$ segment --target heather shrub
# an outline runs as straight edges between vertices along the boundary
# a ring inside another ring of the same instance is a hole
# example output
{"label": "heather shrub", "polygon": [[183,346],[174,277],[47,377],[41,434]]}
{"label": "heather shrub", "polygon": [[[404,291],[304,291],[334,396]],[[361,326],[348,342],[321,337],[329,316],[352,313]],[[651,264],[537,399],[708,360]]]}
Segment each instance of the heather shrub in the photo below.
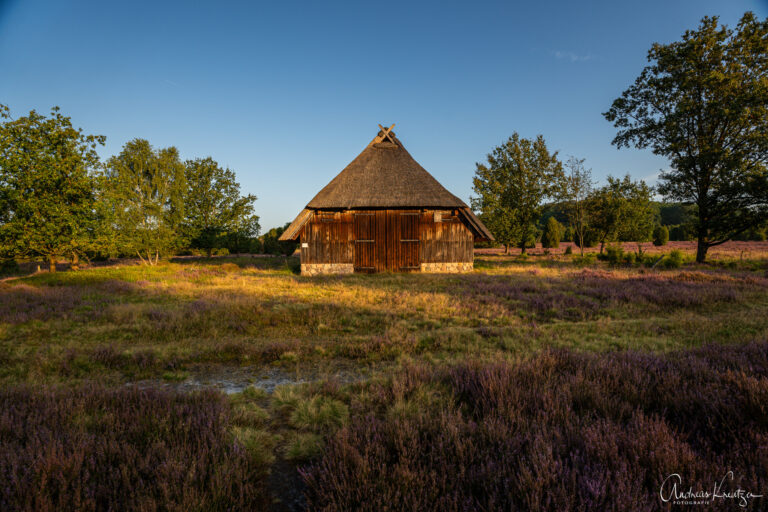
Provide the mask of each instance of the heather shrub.
{"label": "heather shrub", "polygon": [[75,389],[32,389],[26,386],[0,389],[0,490],[0,510],[28,511],[163,510],[244,510],[263,509],[268,503],[265,486],[266,470],[261,460],[251,457],[242,442],[234,441],[229,431],[229,406],[221,395],[210,393],[183,394],[164,390],[127,387],[112,389],[90,385]]}
{"label": "heather shrub", "polygon": [[564,252],[565,255],[572,255],[573,251],[572,246],[568,245],[570,246],[567,246]]}
{"label": "heather shrub", "polygon": [[[464,363],[452,368],[407,367],[400,376],[367,389],[372,404],[354,408],[349,424],[331,438],[320,460],[302,470],[310,509],[335,510],[666,510],[658,495],[661,483],[670,473],[679,473],[695,488],[710,488],[732,469],[735,481],[726,483],[727,491],[738,487],[760,494],[768,483],[768,341],[740,346],[707,346],[701,349],[660,356],[630,352],[599,355],[566,351],[547,351],[520,363]],[[423,399],[436,389],[444,392],[438,398]],[[385,405],[403,403],[395,413]],[[751,504],[761,506],[760,497]]]}
{"label": "heather shrub", "polygon": [[668,228],[665,226],[657,226],[653,232],[653,244],[656,246],[663,246],[667,244],[670,238]]}

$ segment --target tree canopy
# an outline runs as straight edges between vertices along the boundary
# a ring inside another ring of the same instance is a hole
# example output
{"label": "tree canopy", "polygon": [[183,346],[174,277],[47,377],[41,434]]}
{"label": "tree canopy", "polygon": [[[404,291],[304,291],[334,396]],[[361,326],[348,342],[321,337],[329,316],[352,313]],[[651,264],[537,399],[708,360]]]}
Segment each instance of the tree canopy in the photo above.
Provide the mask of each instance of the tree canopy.
{"label": "tree canopy", "polygon": [[184,211],[184,193],[186,189],[185,168],[179,157],[177,149],[173,147],[157,150],[145,139],[135,139],[125,144],[121,152],[108,160],[106,165],[107,179],[107,195],[112,203],[115,232],[125,252],[137,255],[145,263],[156,264],[161,256],[182,245],[183,240],[180,234]]}
{"label": "tree canopy", "polygon": [[93,244],[96,227],[96,196],[99,161],[96,146],[104,144],[105,137],[100,135],[86,135],[80,130],[73,127],[70,118],[62,115],[57,107],[53,108],[49,118],[34,111],[13,121],[7,106],[0,105],[0,173],[0,248],[7,257],[41,257],[48,261],[51,271],[56,271],[56,261],[65,255],[76,258],[86,248]]}
{"label": "tree canopy", "polygon": [[659,191],[671,200],[689,203],[695,206],[696,223],[695,228],[698,240],[697,261],[704,262],[708,247],[725,242],[766,218],[768,205],[768,20],[759,20],[749,11],[742,18],[735,30],[719,25],[718,17],[704,17],[697,30],[686,31],[681,40],[668,44],[654,44],[648,54],[649,63],[634,82],[612,105],[604,115],[619,130],[612,143],[619,147],[651,148],[655,154],[670,158],[670,169],[661,174]]}
{"label": "tree canopy", "polygon": [[566,163],[566,172],[563,177],[563,183],[561,191],[561,198],[564,203],[566,216],[573,232],[573,236],[583,256],[586,236],[590,223],[589,199],[593,191],[594,183],[592,179],[591,169],[584,167],[584,160],[571,156]]}
{"label": "tree canopy", "polygon": [[473,186],[476,196],[472,200],[472,207],[481,213],[481,217],[498,241],[506,245],[515,244],[524,252],[534,236],[536,223],[541,215],[542,201],[558,196],[558,188],[562,182],[562,165],[557,156],[557,152],[549,153],[543,136],[539,135],[534,140],[522,138],[515,132],[505,143],[493,149],[492,153],[488,154],[486,164],[477,163]]}
{"label": "tree canopy", "polygon": [[226,236],[240,232],[242,236],[258,236],[258,218],[252,219],[253,204],[256,199],[254,195],[240,196],[240,187],[232,170],[222,168],[211,157],[201,159],[187,160],[185,164],[185,175],[188,189],[184,199],[185,214],[184,227],[192,247],[204,249],[210,258],[213,249],[223,244]]}
{"label": "tree canopy", "polygon": [[597,189],[589,196],[588,203],[589,214],[591,221],[590,228],[599,244],[601,254],[606,243],[620,240],[641,242],[646,241],[650,238],[655,222],[655,212],[651,199],[651,189],[642,181],[633,182],[627,174],[622,180],[608,175],[606,185]]}

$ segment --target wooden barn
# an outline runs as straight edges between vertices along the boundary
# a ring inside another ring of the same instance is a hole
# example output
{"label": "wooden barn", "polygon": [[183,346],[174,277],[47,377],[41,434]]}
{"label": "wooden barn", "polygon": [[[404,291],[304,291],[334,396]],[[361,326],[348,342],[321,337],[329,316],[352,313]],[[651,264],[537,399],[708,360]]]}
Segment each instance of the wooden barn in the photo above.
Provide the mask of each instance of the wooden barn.
{"label": "wooden barn", "polygon": [[452,194],[414,160],[392,131],[393,125],[386,129],[379,125],[379,133],[358,156],[312,199],[281,236],[281,240],[300,240],[301,273],[311,275],[323,273],[382,272],[464,272],[473,270],[473,242],[493,240],[493,236],[462,200]]}

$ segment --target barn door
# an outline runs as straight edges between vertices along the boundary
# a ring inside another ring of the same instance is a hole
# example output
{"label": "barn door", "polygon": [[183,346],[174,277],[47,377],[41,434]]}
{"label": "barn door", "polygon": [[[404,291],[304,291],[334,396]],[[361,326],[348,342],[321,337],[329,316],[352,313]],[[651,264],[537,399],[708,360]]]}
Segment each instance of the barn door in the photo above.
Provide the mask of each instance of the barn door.
{"label": "barn door", "polygon": [[373,212],[354,213],[354,238],[355,242],[354,257],[354,271],[371,273],[376,271],[376,242],[376,218]]}
{"label": "barn door", "polygon": [[395,232],[398,236],[399,240],[393,240],[393,245],[397,246],[397,268],[393,269],[399,271],[411,271],[420,270],[419,250],[420,242],[419,228],[420,212],[399,212],[397,220],[400,228]]}

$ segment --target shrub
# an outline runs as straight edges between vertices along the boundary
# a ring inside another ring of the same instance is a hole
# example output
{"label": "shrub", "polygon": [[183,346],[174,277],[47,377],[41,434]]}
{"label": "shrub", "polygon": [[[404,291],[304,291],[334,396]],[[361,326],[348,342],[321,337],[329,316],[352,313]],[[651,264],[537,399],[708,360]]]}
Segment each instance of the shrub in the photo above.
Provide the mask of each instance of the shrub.
{"label": "shrub", "polygon": [[604,253],[598,255],[597,258],[608,262],[614,265],[617,265],[625,261],[625,254],[623,248],[619,245],[610,245],[605,248]]}
{"label": "shrub", "polygon": [[0,510],[32,511],[41,510],[264,510],[269,504],[266,488],[266,468],[234,443],[229,430],[229,406],[221,394],[209,393],[184,394],[165,390],[125,387],[110,389],[91,385],[75,389],[51,389],[33,390],[28,387],[0,388],[0,471],[4,484],[0,486]]}
{"label": "shrub", "polygon": [[575,256],[573,259],[574,264],[579,265],[590,265],[594,264],[597,259],[597,253],[585,253],[583,256],[579,255]]}
{"label": "shrub", "polygon": [[561,224],[553,217],[549,217],[545,225],[541,239],[543,248],[558,248],[560,240],[562,236],[563,228]]}
{"label": "shrub", "polygon": [[657,226],[653,232],[653,244],[656,246],[663,246],[667,244],[669,240],[669,232],[666,226]]}
{"label": "shrub", "polygon": [[571,247],[570,245],[566,247],[564,254],[567,255],[572,255],[573,251],[572,246]]}
{"label": "shrub", "polygon": [[0,259],[0,276],[11,275],[17,273],[19,270],[19,266],[15,259]]}
{"label": "shrub", "polygon": [[679,268],[683,265],[684,261],[684,256],[682,252],[677,249],[673,249],[662,261],[662,265],[666,268],[670,269],[675,268]]}
{"label": "shrub", "polygon": [[666,257],[665,255],[651,254],[646,253],[639,259],[639,263],[647,267],[652,267],[657,264]]}
{"label": "shrub", "polygon": [[[729,491],[739,488],[759,494],[768,484],[768,419],[765,406],[765,383],[768,376],[768,341],[740,346],[713,346],[661,356],[629,352],[595,354],[549,350],[521,363],[466,363],[450,368],[407,368],[394,382],[377,384],[370,391],[374,413],[362,412],[330,439],[321,460],[303,470],[309,510],[615,510],[666,510],[659,500],[660,485],[670,473],[684,474],[685,487],[704,488],[721,479],[724,468],[734,471],[734,482],[725,482]],[[419,405],[393,415],[385,407],[395,399],[407,404],[426,389],[443,389],[449,400],[419,400]],[[762,497],[748,503],[760,507]]]}

